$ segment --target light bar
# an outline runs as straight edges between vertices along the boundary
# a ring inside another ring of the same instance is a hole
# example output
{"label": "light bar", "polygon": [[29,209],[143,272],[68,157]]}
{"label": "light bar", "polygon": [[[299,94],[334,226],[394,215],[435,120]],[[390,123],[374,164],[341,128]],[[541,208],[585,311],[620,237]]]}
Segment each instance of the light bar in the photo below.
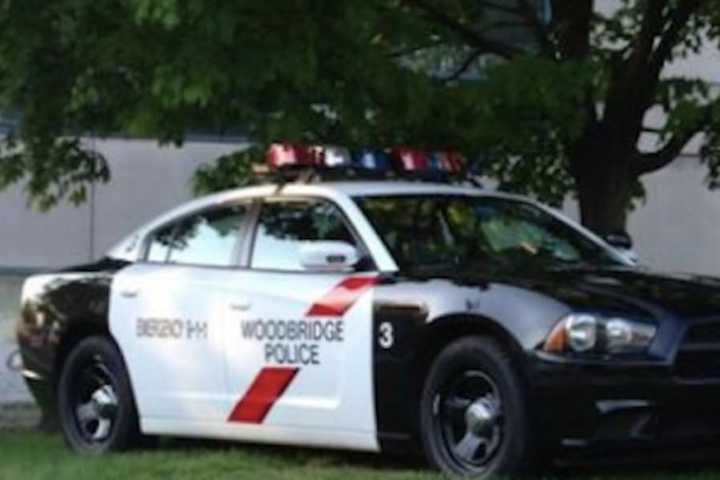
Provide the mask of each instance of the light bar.
{"label": "light bar", "polygon": [[461,173],[465,167],[467,162],[463,156],[457,152],[451,151],[442,151],[438,152],[434,152],[430,158],[431,168],[437,170],[449,173]]}
{"label": "light bar", "polygon": [[352,153],[352,165],[357,168],[370,170],[389,171],[392,169],[392,163],[390,155],[386,151],[378,150],[365,149]]}
{"label": "light bar", "polygon": [[400,171],[409,172],[428,171],[430,166],[430,160],[429,155],[422,151],[405,147],[399,147],[392,150],[391,153],[395,168]]}
{"label": "light bar", "polygon": [[321,152],[317,151],[315,147],[297,144],[272,144],[267,155],[267,161],[271,168],[276,169],[291,167],[313,167],[322,166],[322,157]]}
{"label": "light bar", "polygon": [[347,148],[332,146],[326,147],[314,147],[322,150],[322,156],[323,166],[330,168],[346,167],[350,167],[352,163],[350,152]]}
{"label": "light bar", "polygon": [[350,168],[383,172],[395,171],[402,173],[430,173],[457,174],[462,172],[466,163],[461,154],[453,151],[441,151],[429,153],[421,150],[403,146],[387,150],[369,148],[351,152],[347,148],[336,146],[311,146],[299,144],[282,143],[270,145],[267,155],[267,162],[270,168],[274,170],[302,167],[334,169]]}

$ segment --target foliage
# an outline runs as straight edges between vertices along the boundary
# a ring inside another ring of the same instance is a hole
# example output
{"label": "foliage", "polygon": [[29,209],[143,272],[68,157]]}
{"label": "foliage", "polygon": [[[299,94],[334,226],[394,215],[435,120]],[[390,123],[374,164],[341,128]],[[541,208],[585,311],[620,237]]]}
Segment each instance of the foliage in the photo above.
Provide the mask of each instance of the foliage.
{"label": "foliage", "polygon": [[263,152],[259,147],[253,146],[246,149],[220,157],[215,162],[199,167],[192,180],[192,189],[195,195],[201,195],[251,185],[256,180],[253,167],[262,162]]}
{"label": "foliage", "polygon": [[[431,471],[417,459],[345,452],[332,452],[286,447],[235,445],[224,443],[173,441],[161,444],[159,448],[148,451],[96,457],[80,456],[69,451],[59,436],[33,433],[3,431],[0,423],[0,449],[3,453],[3,460],[0,464],[0,479],[23,479],[86,480],[124,479],[153,480],[160,478],[207,480],[225,479],[232,480],[258,479],[281,480],[439,480],[443,477]],[[694,455],[695,461],[672,465],[671,459],[646,456],[641,465],[633,467],[629,474],[627,464],[620,468],[596,465],[581,468],[575,467],[569,477],[600,480],[720,480],[720,473],[714,464],[712,452],[701,450]],[[568,473],[562,470],[560,478],[568,478]]]}
{"label": "foliage", "polygon": [[3,453],[3,461],[0,465],[0,480],[21,478],[31,480],[52,478],[56,480],[113,479],[123,480],[129,478],[144,480],[163,478],[200,480],[253,480],[261,478],[271,480],[370,480],[374,479],[403,480],[440,480],[440,476],[429,470],[419,471],[424,465],[402,464],[383,457],[349,453],[320,452],[316,450],[281,447],[263,447],[206,442],[170,441],[153,450],[116,455],[88,457],[75,454],[68,450],[59,436],[33,433],[3,431],[0,422],[0,447]]}
{"label": "foliage", "polygon": [[[199,192],[247,183],[250,163],[257,160],[262,147],[276,140],[383,146],[409,144],[429,148],[459,147],[507,189],[533,194],[557,204],[571,191],[579,192],[587,223],[602,229],[618,223],[634,195],[641,194],[639,178],[668,164],[697,132],[706,133],[702,154],[713,186],[720,175],[720,112],[715,92],[705,81],[662,74],[669,63],[697,52],[702,44],[716,44],[720,35],[720,6],[698,0],[622,0],[616,12],[598,12],[594,0],[553,0],[554,22],[547,26],[538,15],[535,0],[262,0],[56,0],[1,0],[0,5],[0,110],[22,112],[22,122],[13,139],[23,146],[0,163],[0,187],[24,180],[30,197],[42,208],[68,197],[79,202],[89,181],[109,179],[106,163],[76,139],[88,133],[104,136],[119,132],[158,139],[162,143],[181,144],[189,130],[240,131],[258,143],[259,151],[228,156],[201,170],[194,185]],[[608,219],[595,217],[600,200],[616,194],[621,199],[606,206],[616,214]],[[657,151],[643,152],[637,147],[648,126],[657,139]],[[667,114],[657,125],[644,125],[652,108]]]}

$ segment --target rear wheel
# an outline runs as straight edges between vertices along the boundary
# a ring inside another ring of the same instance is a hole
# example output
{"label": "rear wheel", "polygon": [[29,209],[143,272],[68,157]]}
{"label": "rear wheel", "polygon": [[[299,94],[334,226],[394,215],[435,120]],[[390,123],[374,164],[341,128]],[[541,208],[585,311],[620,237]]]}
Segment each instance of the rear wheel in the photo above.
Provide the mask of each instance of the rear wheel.
{"label": "rear wheel", "polygon": [[63,366],[58,389],[58,403],[60,424],[67,444],[76,451],[82,453],[98,454],[110,451],[122,451],[136,444],[139,438],[139,429],[136,409],[125,365],[118,349],[109,339],[102,337],[90,337],[82,341],[72,350]]}
{"label": "rear wheel", "polygon": [[496,475],[516,475],[530,472],[534,466],[534,452],[524,385],[509,356],[496,341],[484,337],[468,337],[456,341],[444,349],[432,364],[424,386],[421,401],[421,427],[422,441],[427,458],[433,466],[451,475],[480,478]]}

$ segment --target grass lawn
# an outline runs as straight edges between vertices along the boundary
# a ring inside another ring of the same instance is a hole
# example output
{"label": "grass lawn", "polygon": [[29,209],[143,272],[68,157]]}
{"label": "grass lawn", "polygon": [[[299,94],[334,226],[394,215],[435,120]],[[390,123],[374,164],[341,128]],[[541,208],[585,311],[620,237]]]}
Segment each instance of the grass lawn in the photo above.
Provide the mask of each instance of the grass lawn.
{"label": "grass lawn", "polygon": [[[175,441],[163,442],[160,447],[143,452],[92,458],[76,456],[68,451],[59,436],[34,433],[14,433],[0,431],[0,480],[23,480],[46,479],[50,480],[151,479],[243,479],[274,480],[297,479],[301,480],[408,479],[416,480],[440,478],[416,462],[375,455],[352,454],[302,449]],[[720,480],[720,471],[690,463],[672,466],[672,470],[663,469],[654,462],[651,466],[584,468],[580,470],[560,470],[552,475],[562,478],[582,478],[586,480],[633,479]]]}
{"label": "grass lawn", "polygon": [[104,457],[80,457],[68,451],[59,435],[0,431],[0,480],[24,480],[45,479],[49,480],[150,479],[184,479],[283,480],[296,479],[321,480],[388,479],[437,480],[438,476],[429,471],[419,471],[423,465],[409,466],[406,461],[400,466],[396,460],[376,455],[352,454],[312,450],[219,443],[203,443],[184,441],[164,441],[159,447],[135,453],[112,455]]}

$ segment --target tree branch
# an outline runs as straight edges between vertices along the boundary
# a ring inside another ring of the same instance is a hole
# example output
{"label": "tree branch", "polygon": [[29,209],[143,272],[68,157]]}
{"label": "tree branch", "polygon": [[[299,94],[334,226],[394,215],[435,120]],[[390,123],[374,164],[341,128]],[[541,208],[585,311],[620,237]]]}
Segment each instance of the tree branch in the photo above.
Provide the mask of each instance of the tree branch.
{"label": "tree branch", "polygon": [[538,16],[536,7],[533,6],[529,0],[517,0],[524,12],[522,15],[530,25],[534,27],[536,34],[541,46],[542,50],[548,50],[551,45],[548,30]]}
{"label": "tree branch", "polygon": [[[651,50],[646,53],[646,57],[637,59],[636,70],[633,75],[638,85],[643,85],[644,93],[642,106],[647,108],[651,103],[660,78],[661,71],[671,55],[673,49],[681,39],[682,33],[692,15],[702,4],[702,0],[682,0],[678,6],[671,10],[667,17],[663,17],[661,30],[649,38]],[[653,50],[658,35],[660,39],[657,47]]]}
{"label": "tree branch", "polygon": [[389,58],[398,58],[413,54],[423,50],[440,46],[446,43],[445,41],[434,41],[397,50],[389,53]]}
{"label": "tree branch", "polygon": [[666,143],[664,147],[657,151],[652,153],[640,154],[638,162],[633,167],[633,173],[639,176],[651,173],[661,169],[672,163],[681,153],[686,144],[700,131],[696,130],[691,133],[686,133],[675,137]]}
{"label": "tree branch", "polygon": [[488,0],[479,0],[479,3],[485,7],[493,9],[501,12],[513,14],[517,14],[518,13],[516,8],[500,3],[496,3]]}
{"label": "tree branch", "polygon": [[484,24],[482,30],[478,30],[478,34],[482,34],[486,32],[498,29],[506,28],[519,27],[527,26],[527,21],[523,20],[521,21],[500,21],[494,22],[490,24],[485,25]]}
{"label": "tree branch", "polygon": [[470,68],[474,61],[475,61],[484,53],[481,49],[477,49],[472,52],[466,59],[453,73],[443,80],[443,82],[451,82],[456,80]]}
{"label": "tree branch", "polygon": [[628,66],[631,70],[630,75],[634,76],[646,66],[646,61],[652,53],[656,36],[661,33],[665,22],[663,14],[663,9],[667,4],[667,0],[647,0],[644,13],[641,28],[633,48],[632,53],[628,61]]}
{"label": "tree branch", "polygon": [[639,154],[637,162],[633,166],[633,173],[639,176],[654,172],[663,168],[673,162],[682,152],[687,145],[696,135],[700,133],[705,125],[711,120],[713,105],[706,105],[704,109],[703,113],[692,127],[678,133],[672,138],[660,149],[652,153]]}
{"label": "tree branch", "polygon": [[655,74],[648,69],[648,63],[653,51],[657,36],[662,32],[666,21],[663,12],[669,0],[646,0],[644,8],[640,30],[629,50],[629,57],[613,66],[609,88],[607,90],[605,103],[606,107],[604,121],[613,131],[613,135],[627,148],[632,148],[637,142],[645,113],[655,94],[659,73]]}
{"label": "tree branch", "polygon": [[702,0],[685,0],[675,9],[672,12],[668,19],[670,23],[663,33],[659,45],[653,53],[649,63],[651,72],[659,72],[664,64],[669,58],[673,49],[680,40],[680,36],[684,28],[691,17],[702,4]]}
{"label": "tree branch", "polygon": [[590,54],[590,30],[594,4],[594,0],[553,0],[552,4],[553,8],[555,28],[559,53],[563,59],[584,59]]}
{"label": "tree branch", "polygon": [[661,134],[663,129],[655,127],[643,126],[642,129],[643,133],[656,134]]}
{"label": "tree branch", "polygon": [[424,16],[458,35],[475,48],[484,50],[485,53],[493,53],[505,58],[510,58],[519,54],[523,53],[523,50],[511,45],[486,38],[457,20],[446,14],[444,10],[437,8],[424,0],[404,0],[404,3],[419,10]]}

